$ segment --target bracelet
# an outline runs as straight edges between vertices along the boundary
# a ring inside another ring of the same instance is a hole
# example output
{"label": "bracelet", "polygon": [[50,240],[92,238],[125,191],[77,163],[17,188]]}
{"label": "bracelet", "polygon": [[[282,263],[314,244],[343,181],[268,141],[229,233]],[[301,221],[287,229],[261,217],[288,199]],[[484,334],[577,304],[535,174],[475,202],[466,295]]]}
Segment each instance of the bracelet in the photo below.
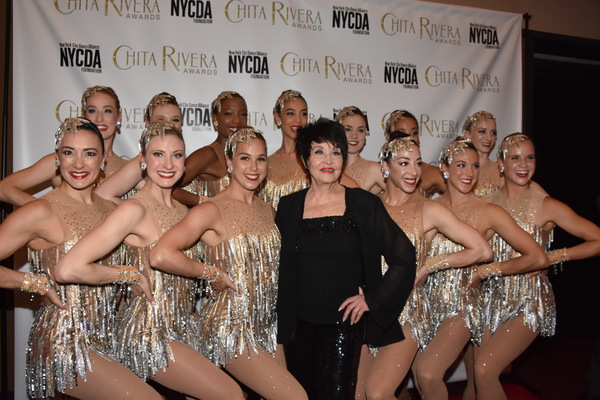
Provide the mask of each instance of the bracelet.
{"label": "bracelet", "polygon": [[500,263],[498,262],[491,262],[493,263],[489,263],[481,265],[477,267],[477,273],[480,275],[482,279],[484,279],[495,276],[501,276],[502,272],[500,268]]}
{"label": "bracelet", "polygon": [[448,258],[446,254],[441,254],[436,256],[428,258],[425,263],[425,267],[430,274],[439,270],[448,268],[449,264],[448,262]]}
{"label": "bracelet", "polygon": [[45,274],[35,274],[30,272],[26,272],[24,276],[20,289],[23,291],[31,293],[36,293],[41,295],[45,295],[46,293],[52,286],[47,275]]}
{"label": "bracelet", "polygon": [[113,265],[113,267],[117,268],[117,278],[115,279],[115,283],[120,284],[134,284],[138,282],[141,276],[140,272],[137,268],[133,266],[123,265]]}
{"label": "bracelet", "polygon": [[549,261],[549,265],[557,264],[565,262],[570,260],[566,247],[561,249],[559,249],[553,250],[547,253],[547,256]]}
{"label": "bracelet", "polygon": [[204,273],[199,277],[211,283],[219,283],[223,278],[223,272],[218,269],[209,265],[204,264]]}

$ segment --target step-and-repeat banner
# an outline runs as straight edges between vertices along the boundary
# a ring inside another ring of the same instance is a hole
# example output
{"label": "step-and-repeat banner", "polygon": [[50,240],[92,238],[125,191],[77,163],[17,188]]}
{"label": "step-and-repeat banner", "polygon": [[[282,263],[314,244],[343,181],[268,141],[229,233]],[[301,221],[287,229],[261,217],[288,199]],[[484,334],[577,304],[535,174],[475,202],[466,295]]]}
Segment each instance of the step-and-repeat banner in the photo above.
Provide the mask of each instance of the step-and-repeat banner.
{"label": "step-and-repeat banner", "polygon": [[[436,161],[441,147],[460,133],[465,117],[479,110],[491,111],[497,118],[499,138],[521,129],[522,105],[521,52],[521,15],[425,2],[394,0],[293,0],[273,1],[251,0],[44,0],[13,1],[14,169],[22,169],[53,150],[53,133],[64,118],[81,114],[80,96],[87,87],[99,84],[114,87],[122,103],[122,132],[115,142],[115,153],[131,158],[137,153],[137,141],[143,128],[143,110],[153,95],[165,91],[176,96],[183,112],[184,130],[188,153],[213,141],[216,135],[210,124],[209,105],[222,90],[239,91],[247,100],[250,124],[266,133],[270,154],[281,145],[280,132],[276,130],[271,112],[276,99],[284,89],[300,90],[308,102],[310,118],[330,117],[343,106],[355,105],[367,113],[370,131],[363,157],[374,160],[383,142],[383,122],[392,110],[405,108],[418,117],[424,161]],[[16,398],[24,398],[24,352],[29,320],[17,309]]]}

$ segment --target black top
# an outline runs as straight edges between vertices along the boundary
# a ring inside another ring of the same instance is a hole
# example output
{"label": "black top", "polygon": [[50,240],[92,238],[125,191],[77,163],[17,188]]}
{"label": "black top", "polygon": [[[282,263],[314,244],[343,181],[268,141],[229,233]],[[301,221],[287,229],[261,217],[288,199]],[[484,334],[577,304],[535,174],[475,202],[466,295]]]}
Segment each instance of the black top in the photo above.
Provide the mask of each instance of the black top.
{"label": "black top", "polygon": [[[367,314],[365,343],[376,346],[381,346],[400,341],[404,338],[398,319],[414,283],[416,264],[415,249],[407,237],[388,214],[380,199],[374,195],[359,188],[346,188],[346,208],[351,212],[359,234],[361,259],[364,276],[364,295],[370,310]],[[294,334],[298,312],[298,259],[297,254],[300,229],[304,211],[304,201],[308,188],[281,198],[276,215],[276,223],[281,233],[281,243],[279,281],[277,310],[278,314],[278,342],[285,343]],[[384,276],[381,272],[381,255],[384,256],[389,268]],[[323,278],[318,274],[312,278],[316,281]]]}
{"label": "black top", "polygon": [[344,312],[339,310],[340,305],[348,298],[358,294],[358,288],[364,286],[364,279],[360,249],[360,240],[354,220],[350,212],[346,209],[344,215],[305,219],[301,222],[297,255],[298,263],[298,272],[297,283],[298,287],[297,310],[297,315],[299,319],[318,324],[329,324],[341,322]]}

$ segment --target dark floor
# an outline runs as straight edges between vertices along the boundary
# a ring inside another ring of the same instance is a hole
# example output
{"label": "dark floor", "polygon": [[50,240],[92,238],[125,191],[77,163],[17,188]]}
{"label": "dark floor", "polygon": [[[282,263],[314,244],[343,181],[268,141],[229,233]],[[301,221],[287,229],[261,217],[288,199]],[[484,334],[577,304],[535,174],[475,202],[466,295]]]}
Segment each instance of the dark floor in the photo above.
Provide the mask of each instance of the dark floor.
{"label": "dark floor", "polygon": [[[538,338],[512,365],[511,372],[502,376],[502,383],[517,384],[526,389],[539,400],[574,400],[586,390],[585,384],[589,369],[592,355],[595,348],[596,338],[589,336],[582,337],[568,336],[570,337]],[[458,382],[449,385],[450,396],[460,396],[464,387],[464,382]],[[508,400],[521,400],[515,397]]]}

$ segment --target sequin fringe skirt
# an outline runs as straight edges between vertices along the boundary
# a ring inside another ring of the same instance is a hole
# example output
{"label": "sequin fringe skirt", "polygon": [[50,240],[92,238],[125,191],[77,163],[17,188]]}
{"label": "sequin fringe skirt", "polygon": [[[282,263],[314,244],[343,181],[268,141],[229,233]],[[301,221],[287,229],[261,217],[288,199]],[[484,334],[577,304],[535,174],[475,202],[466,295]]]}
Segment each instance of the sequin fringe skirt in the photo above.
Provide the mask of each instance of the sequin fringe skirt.
{"label": "sequin fringe skirt", "polygon": [[493,334],[500,325],[513,319],[523,313],[525,324],[533,331],[547,337],[554,335],[556,323],[556,305],[551,284],[547,276],[542,274],[531,277],[523,275],[517,275],[494,277],[486,280],[483,285],[482,292],[483,303],[482,320],[483,327],[488,327]]}
{"label": "sequin fringe skirt", "polygon": [[452,268],[439,271],[430,275],[423,287],[427,295],[430,308],[430,320],[425,322],[428,326],[424,329],[429,333],[429,337],[433,338],[442,324],[451,317],[459,316],[463,319],[465,326],[471,332],[474,343],[479,343],[481,337],[480,320],[481,303],[480,290],[475,288],[468,287],[476,267],[465,267],[463,268]]}

